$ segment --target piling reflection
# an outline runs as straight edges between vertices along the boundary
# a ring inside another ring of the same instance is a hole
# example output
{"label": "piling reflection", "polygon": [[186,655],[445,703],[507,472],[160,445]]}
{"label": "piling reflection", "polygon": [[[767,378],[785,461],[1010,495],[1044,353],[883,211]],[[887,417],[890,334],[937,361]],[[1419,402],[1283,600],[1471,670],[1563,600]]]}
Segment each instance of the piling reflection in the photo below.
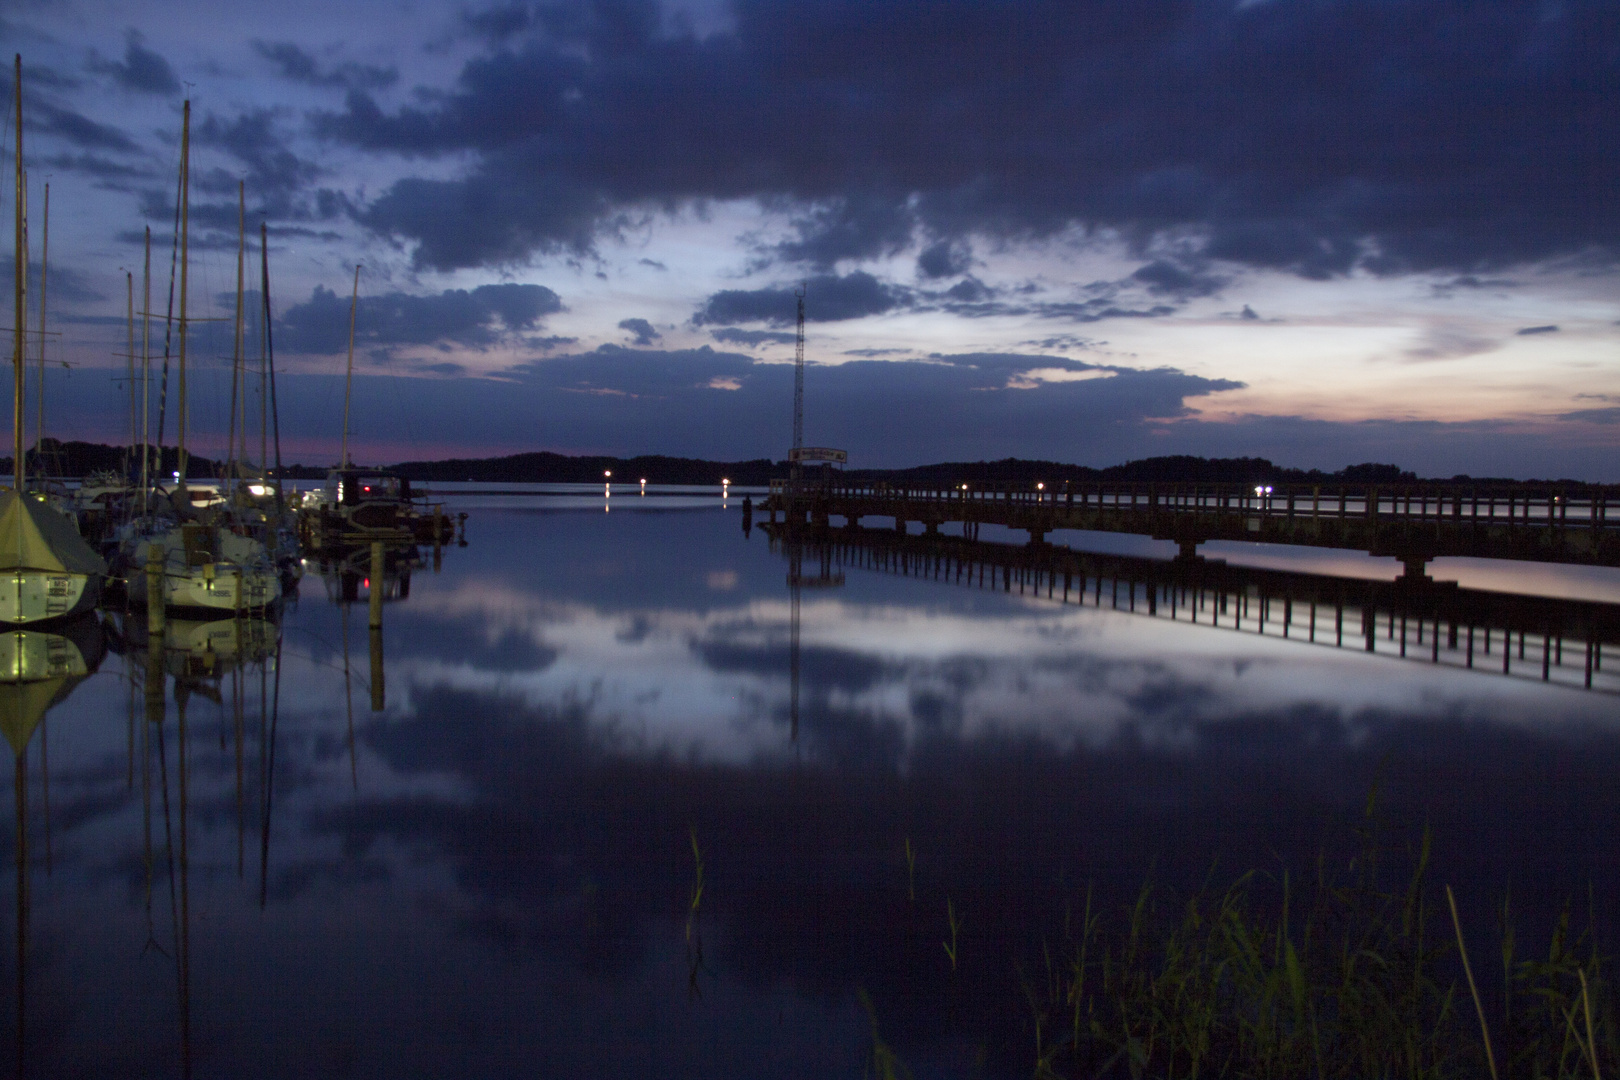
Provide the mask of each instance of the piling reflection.
{"label": "piling reflection", "polygon": [[[1620,645],[1620,604],[1488,592],[1425,579],[1388,582],[1239,566],[1200,559],[1157,560],[1082,552],[1046,545],[1012,546],[935,535],[912,537],[886,531],[828,530],[808,542],[782,526],[765,525],[773,547],[794,567],[809,550],[829,566],[848,567],[1082,606],[1091,606],[1225,629],[1475,669],[1620,694],[1620,671],[1603,663]],[[1572,665],[1565,663],[1566,646],[1583,659]]]}

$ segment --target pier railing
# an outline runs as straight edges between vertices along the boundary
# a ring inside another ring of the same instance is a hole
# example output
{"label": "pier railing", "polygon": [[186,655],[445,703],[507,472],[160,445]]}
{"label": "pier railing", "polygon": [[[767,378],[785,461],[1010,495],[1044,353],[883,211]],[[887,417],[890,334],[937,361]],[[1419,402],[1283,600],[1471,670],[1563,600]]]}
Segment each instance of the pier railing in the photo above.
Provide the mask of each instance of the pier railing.
{"label": "pier railing", "polygon": [[1076,482],[1028,485],[906,485],[836,480],[775,481],[764,509],[790,520],[802,513],[818,524],[837,516],[856,524],[864,517],[893,517],[898,526],[920,521],[929,532],[948,522],[963,522],[970,537],[974,525],[986,522],[1029,531],[1037,542],[1050,530],[1070,528],[1139,533],[1181,543],[1188,554],[1198,543],[1215,539],[1243,539],[1355,548],[1421,562],[1444,554],[1620,565],[1620,485],[1471,483],[1283,485]]}

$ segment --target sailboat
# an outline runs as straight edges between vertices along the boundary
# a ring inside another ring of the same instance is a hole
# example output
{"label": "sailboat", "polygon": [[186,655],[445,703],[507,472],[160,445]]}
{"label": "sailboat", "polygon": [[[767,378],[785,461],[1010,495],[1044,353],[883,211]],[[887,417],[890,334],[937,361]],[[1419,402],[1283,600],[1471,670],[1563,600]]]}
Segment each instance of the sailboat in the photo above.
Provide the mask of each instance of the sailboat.
{"label": "sailboat", "polygon": [[413,495],[409,479],[387,470],[356,468],[349,455],[349,427],[355,333],[360,267],[356,265],[351,309],[340,464],[330,471],[322,488],[306,493],[298,528],[306,548],[331,554],[363,548],[377,541],[391,547],[413,547],[419,543],[446,545],[454,538],[454,525],[441,504],[426,504]]}
{"label": "sailboat", "polygon": [[0,623],[23,624],[62,618],[95,607],[107,566],[82,538],[74,522],[54,508],[43,493],[26,491],[23,437],[27,256],[21,84],[22,61],[19,53],[15,60],[16,148],[14,382],[13,436],[15,483],[10,491],[0,491]]}
{"label": "sailboat", "polygon": [[[167,607],[239,612],[263,610],[281,597],[280,573],[264,543],[248,534],[243,524],[218,511],[212,497],[199,506],[187,486],[186,407],[189,253],[189,136],[190,102],[184,104],[181,146],[180,223],[177,438],[178,470],[174,487],[167,495],[168,511],[161,516],[149,516],[127,531],[121,542],[120,563],[128,583],[128,597],[136,604],[162,603]],[[149,596],[148,569],[154,557],[161,567],[162,597]]]}

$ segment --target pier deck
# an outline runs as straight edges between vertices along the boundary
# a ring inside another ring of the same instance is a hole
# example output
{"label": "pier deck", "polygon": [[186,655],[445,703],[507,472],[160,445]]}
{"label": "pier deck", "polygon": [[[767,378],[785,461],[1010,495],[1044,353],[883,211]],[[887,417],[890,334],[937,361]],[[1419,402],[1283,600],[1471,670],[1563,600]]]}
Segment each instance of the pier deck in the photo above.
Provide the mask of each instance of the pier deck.
{"label": "pier deck", "polygon": [[1108,483],[938,488],[821,480],[775,481],[760,510],[771,524],[827,526],[834,517],[858,528],[864,518],[889,518],[903,531],[914,521],[931,534],[947,523],[960,523],[970,539],[982,523],[1029,531],[1032,543],[1040,544],[1049,532],[1066,529],[1129,533],[1177,542],[1183,556],[1194,557],[1198,545],[1213,540],[1246,541],[1359,550],[1400,559],[1416,577],[1427,561],[1447,555],[1620,567],[1620,486],[1425,484],[1397,485],[1279,485]]}

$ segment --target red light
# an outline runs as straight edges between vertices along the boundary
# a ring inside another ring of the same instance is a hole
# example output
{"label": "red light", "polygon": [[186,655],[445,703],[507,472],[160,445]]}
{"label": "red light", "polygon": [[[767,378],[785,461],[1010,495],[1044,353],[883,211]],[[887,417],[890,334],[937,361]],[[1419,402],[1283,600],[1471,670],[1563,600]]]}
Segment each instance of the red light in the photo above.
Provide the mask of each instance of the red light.
{"label": "red light", "polygon": [[368,589],[370,588],[370,582],[369,578],[363,579],[363,586]]}

